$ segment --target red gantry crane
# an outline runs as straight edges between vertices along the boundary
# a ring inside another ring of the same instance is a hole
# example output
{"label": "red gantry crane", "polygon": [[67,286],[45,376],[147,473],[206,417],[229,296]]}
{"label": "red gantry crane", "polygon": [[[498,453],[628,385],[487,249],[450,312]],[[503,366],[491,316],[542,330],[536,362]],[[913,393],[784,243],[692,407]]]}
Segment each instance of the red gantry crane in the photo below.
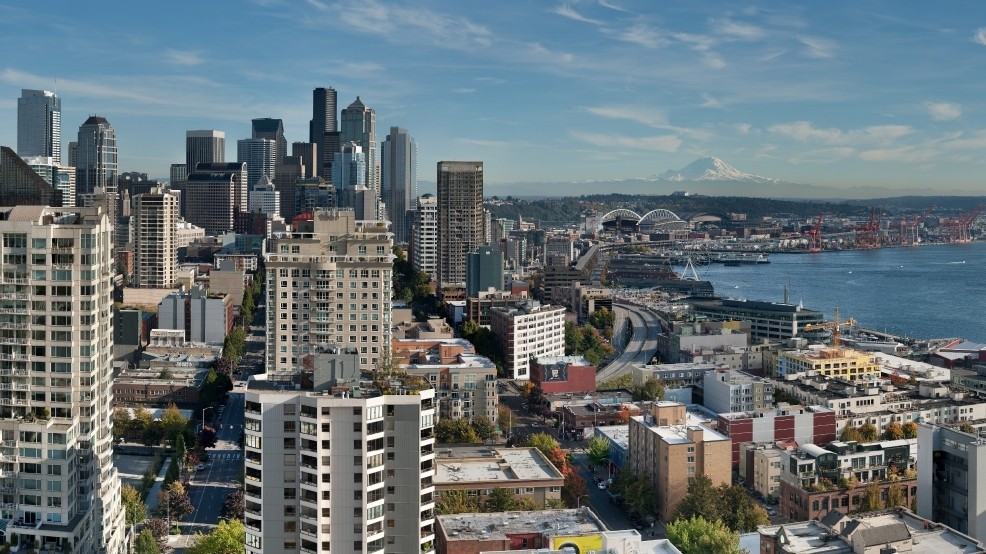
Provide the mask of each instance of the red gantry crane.
{"label": "red gantry crane", "polygon": [[915,246],[920,243],[919,229],[921,225],[937,207],[936,204],[933,204],[920,214],[915,216],[911,219],[905,218],[901,220],[900,241],[902,245]]}
{"label": "red gantry crane", "polygon": [[856,244],[858,248],[878,248],[880,245],[880,230],[882,218],[882,208],[875,207],[871,209],[869,221],[866,225],[856,228]]}
{"label": "red gantry crane", "polygon": [[973,209],[967,212],[961,213],[956,217],[945,220],[941,225],[946,229],[948,233],[949,242],[958,243],[971,242],[970,229],[971,225],[986,207],[986,205],[980,204]]}
{"label": "red gantry crane", "polygon": [[814,228],[810,229],[805,232],[809,239],[808,252],[814,253],[822,251],[821,232],[821,228],[823,220],[823,213],[820,211],[817,222]]}

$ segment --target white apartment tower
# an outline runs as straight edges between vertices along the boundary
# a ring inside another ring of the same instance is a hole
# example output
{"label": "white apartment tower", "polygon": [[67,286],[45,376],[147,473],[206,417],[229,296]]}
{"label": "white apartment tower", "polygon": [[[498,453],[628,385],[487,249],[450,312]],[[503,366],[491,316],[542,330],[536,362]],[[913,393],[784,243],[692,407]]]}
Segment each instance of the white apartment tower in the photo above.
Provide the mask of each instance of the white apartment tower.
{"label": "white apartment tower", "polygon": [[62,552],[122,554],[127,551],[124,513],[120,498],[120,479],[111,459],[112,439],[113,318],[110,311],[113,271],[113,233],[111,223],[100,208],[54,208],[24,205],[5,209],[0,226],[3,255],[0,264],[0,516],[8,536],[17,532],[21,545],[38,543]]}
{"label": "white apartment tower", "polygon": [[413,215],[411,243],[409,249],[409,258],[415,270],[427,273],[433,281],[437,281],[438,263],[438,208],[437,199],[432,194],[425,194],[417,199],[417,208]]}
{"label": "white apartment tower", "polygon": [[358,348],[360,367],[366,371],[376,367],[388,352],[391,336],[391,284],[393,265],[393,239],[385,221],[357,221],[352,210],[315,210],[308,221],[296,219],[291,232],[276,234],[269,242],[268,253],[265,257],[267,292],[267,329],[266,362],[269,373],[293,374],[301,369],[315,346],[342,346]]}
{"label": "white apartment tower", "polygon": [[171,288],[177,280],[178,260],[177,228],[179,217],[179,197],[155,186],[150,192],[136,195],[132,201],[131,228],[133,234],[134,256],[134,286],[145,288]]}
{"label": "white apartment tower", "polygon": [[248,207],[249,211],[254,213],[258,212],[276,216],[280,215],[281,207],[280,192],[276,190],[275,185],[268,176],[264,175],[257,183],[252,184],[249,193]]}
{"label": "white apartment tower", "polygon": [[246,553],[255,554],[276,552],[285,554],[345,552],[354,553],[422,554],[434,551],[434,390],[429,388],[403,395],[381,395],[370,398],[354,398],[348,393],[333,394],[321,390],[300,391],[289,383],[252,379],[245,394],[245,505]]}

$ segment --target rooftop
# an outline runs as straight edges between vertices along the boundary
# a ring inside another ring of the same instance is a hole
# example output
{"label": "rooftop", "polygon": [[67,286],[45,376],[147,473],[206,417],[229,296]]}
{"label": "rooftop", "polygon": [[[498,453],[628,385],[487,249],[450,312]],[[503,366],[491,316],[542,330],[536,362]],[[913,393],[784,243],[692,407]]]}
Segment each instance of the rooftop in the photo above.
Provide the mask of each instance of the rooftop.
{"label": "rooftop", "polygon": [[499,481],[560,480],[564,477],[537,448],[502,448],[483,452],[475,452],[482,457],[442,458],[436,459],[435,484],[440,485],[444,484],[461,485]]}
{"label": "rooftop", "polygon": [[628,450],[629,425],[615,425],[613,426],[598,426],[595,428],[595,432],[606,436],[612,442],[618,445],[625,450]]}
{"label": "rooftop", "polygon": [[574,509],[491,513],[476,513],[449,515],[440,515],[435,518],[449,541],[507,540],[509,535],[537,532],[550,536],[600,533],[606,530],[605,526],[589,508]]}
{"label": "rooftop", "polygon": [[670,444],[685,444],[693,441],[687,437],[690,430],[699,430],[703,432],[702,442],[723,441],[730,440],[725,436],[705,425],[709,419],[705,413],[694,409],[694,405],[689,405],[686,414],[686,421],[684,425],[676,425],[662,426],[656,425],[651,415],[634,416],[631,418],[646,425],[651,430],[657,434],[666,442]]}

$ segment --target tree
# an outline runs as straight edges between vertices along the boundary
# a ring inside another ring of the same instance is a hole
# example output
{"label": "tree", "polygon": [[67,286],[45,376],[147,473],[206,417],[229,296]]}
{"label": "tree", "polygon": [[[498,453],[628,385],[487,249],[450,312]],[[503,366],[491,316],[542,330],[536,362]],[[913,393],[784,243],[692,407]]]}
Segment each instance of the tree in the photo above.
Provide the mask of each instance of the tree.
{"label": "tree", "polygon": [[896,422],[892,422],[888,424],[884,430],[883,436],[885,440],[899,440],[905,438],[903,429],[900,423]]}
{"label": "tree", "polygon": [[245,550],[245,528],[242,522],[237,520],[230,521],[220,521],[217,527],[206,535],[198,535],[193,545],[185,549],[185,554],[242,554]]}
{"label": "tree", "polygon": [[133,423],[133,419],[128,408],[120,407],[116,407],[113,411],[112,417],[113,435],[116,440],[121,440],[125,437],[126,433],[131,427]]}
{"label": "tree", "polygon": [[865,487],[863,498],[858,511],[861,512],[866,512],[877,511],[883,509],[883,505],[880,486],[876,483],[871,483]]}
{"label": "tree", "polygon": [[188,418],[182,415],[176,404],[171,403],[166,409],[162,415],[160,421],[165,439],[174,444],[178,438],[188,425]]}
{"label": "tree", "polygon": [[158,517],[147,519],[143,526],[144,530],[150,531],[157,541],[159,549],[165,549],[167,546],[167,539],[169,532],[167,521],[165,519]]}
{"label": "tree", "polygon": [[441,419],[436,423],[434,428],[437,441],[440,443],[448,443],[461,444],[478,442],[479,438],[467,420],[459,418],[457,419]]}
{"label": "tree", "polygon": [[967,422],[963,422],[959,429],[962,432],[972,434],[977,434],[976,428]]}
{"label": "tree", "polygon": [[862,442],[861,434],[858,429],[847,423],[840,434],[839,440],[843,442]]}
{"label": "tree", "polygon": [[724,483],[714,488],[710,477],[703,475],[699,475],[689,480],[688,492],[675,515],[676,520],[700,517],[710,521],[720,521],[729,529],[739,532],[746,532],[754,530],[760,525],[769,524],[769,517],[765,509],[755,503],[741,486]]}
{"label": "tree", "polygon": [[487,498],[483,506],[486,512],[503,512],[516,510],[518,504],[513,490],[505,488],[493,488]]}
{"label": "tree", "polygon": [[478,512],[480,509],[477,502],[468,496],[466,490],[450,490],[443,491],[437,503],[436,508],[438,514],[443,515]]}
{"label": "tree", "polygon": [[696,517],[701,517],[708,520],[719,520],[722,507],[716,489],[708,476],[702,474],[689,479],[687,493],[685,497],[679,505],[674,519],[688,519]]}
{"label": "tree", "polygon": [[226,518],[235,519],[242,521],[244,519],[245,505],[245,496],[242,489],[237,489],[226,496],[220,513]]}
{"label": "tree", "polygon": [[588,459],[595,465],[601,466],[609,462],[610,446],[609,441],[602,437],[598,436],[594,436],[588,440],[587,448],[586,448]]}
{"label": "tree", "polygon": [[559,448],[559,444],[551,435],[544,433],[534,433],[529,436],[527,442],[527,446],[536,448],[542,452],[546,456],[550,457],[551,453]]}
{"label": "tree", "polygon": [[134,550],[135,554],[160,554],[161,550],[158,546],[158,540],[150,529],[144,528],[137,537]]}
{"label": "tree", "polygon": [[617,478],[611,487],[611,491],[621,495],[627,510],[633,516],[639,519],[643,519],[653,514],[657,510],[656,501],[651,484],[645,476],[632,473],[624,470]]}
{"label": "tree", "polygon": [[158,494],[158,499],[157,516],[169,517],[172,522],[178,521],[195,510],[183,485],[179,481],[174,481]]}
{"label": "tree", "polygon": [[155,446],[159,445],[164,436],[164,431],[160,421],[154,421],[142,429],[141,436],[141,443],[147,446]]}
{"label": "tree", "polygon": [[723,554],[742,554],[739,544],[739,534],[729,530],[721,521],[710,521],[699,516],[687,519],[679,519],[669,524],[666,529],[666,538],[672,543],[684,554],[706,554],[710,553]]}
{"label": "tree", "polygon": [[511,428],[517,421],[517,417],[510,408],[502,404],[497,407],[497,424],[505,436],[509,436],[511,433]]}
{"label": "tree", "polygon": [[857,428],[862,442],[873,442],[877,440],[879,435],[877,429],[872,423],[868,422]]}
{"label": "tree", "polygon": [[203,425],[196,435],[196,447],[202,449],[215,447],[217,440],[216,431],[210,427]]}
{"label": "tree", "polygon": [[894,485],[887,489],[887,493],[886,508],[892,508],[906,505],[905,495],[901,486]]}
{"label": "tree", "polygon": [[139,405],[133,409],[133,415],[131,425],[131,429],[136,433],[141,434],[148,427],[152,425],[153,421],[153,417],[150,411],[145,406]]}
{"label": "tree", "polygon": [[917,438],[918,430],[917,425],[913,422],[906,422],[902,427],[904,434],[904,438],[912,439],[913,438]]}
{"label": "tree", "polygon": [[646,379],[645,384],[632,388],[633,400],[640,401],[650,401],[663,399],[664,395],[664,385],[660,381],[653,377]]}
{"label": "tree", "polygon": [[471,424],[473,430],[480,440],[486,441],[495,437],[495,427],[488,417],[481,415],[474,418]]}
{"label": "tree", "polygon": [[125,509],[126,524],[131,526],[141,524],[147,517],[147,507],[143,500],[139,491],[131,485],[125,484],[121,487],[121,493],[122,503]]}

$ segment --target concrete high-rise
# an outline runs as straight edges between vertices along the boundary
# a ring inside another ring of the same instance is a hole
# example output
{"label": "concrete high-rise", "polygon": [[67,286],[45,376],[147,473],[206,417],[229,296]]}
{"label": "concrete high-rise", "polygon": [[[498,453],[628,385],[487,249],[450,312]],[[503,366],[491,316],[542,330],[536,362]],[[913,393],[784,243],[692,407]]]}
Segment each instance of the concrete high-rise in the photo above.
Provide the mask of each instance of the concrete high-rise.
{"label": "concrete high-rise", "polygon": [[[115,199],[117,191],[118,161],[118,152],[115,131],[106,118],[99,116],[90,116],[79,129],[77,145],[76,176],[77,195],[93,193],[98,186]],[[115,224],[115,214],[110,214],[114,224]]]}
{"label": "concrete high-rise", "polygon": [[161,188],[155,187],[150,192],[136,195],[132,203],[131,226],[133,236],[134,258],[134,271],[133,282],[135,286],[146,288],[171,288],[177,280],[178,259],[177,228],[179,217],[179,197]]}
{"label": "concrete high-rise", "polygon": [[466,287],[466,294],[467,298],[477,297],[480,292],[486,292],[491,288],[497,291],[502,291],[504,286],[503,253],[497,248],[490,246],[482,246],[475,251],[467,254],[466,274],[467,278]]}
{"label": "concrete high-rise", "polygon": [[380,173],[375,125],[375,112],[363,104],[358,96],[355,101],[341,112],[341,131],[340,139],[342,143],[353,142],[361,146],[366,159],[365,161],[367,186],[375,191],[379,197],[380,191]]}
{"label": "concrete high-rise", "polygon": [[61,194],[61,202],[43,202],[42,205],[63,206],[76,206],[76,188],[75,184],[76,174],[76,168],[62,165],[53,157],[27,157],[23,160],[34,171]]}
{"label": "concrete high-rise", "polygon": [[54,158],[56,163],[61,164],[61,99],[53,92],[41,90],[22,89],[21,96],[18,100],[17,125],[17,153],[22,157],[37,156]]}
{"label": "concrete high-rise", "polygon": [[299,158],[304,170],[302,177],[306,179],[312,178],[318,175],[320,161],[319,154],[319,144],[310,142],[292,142],[291,156]]}
{"label": "concrete high-rise", "polygon": [[247,168],[245,163],[198,163],[198,170],[188,175],[184,192],[186,199],[186,221],[205,229],[206,234],[216,236],[234,229],[235,212],[246,212],[248,199]]}
{"label": "concrete high-rise", "polygon": [[[283,122],[281,119],[265,118],[252,119],[252,133],[251,138],[256,139],[266,138],[275,141],[275,165],[282,163],[287,154],[287,143],[284,134]],[[273,174],[269,176],[273,179]]]}
{"label": "concrete high-rise", "polygon": [[249,191],[248,208],[250,212],[254,213],[258,212],[278,217],[281,213],[281,203],[280,192],[276,189],[274,184],[269,177],[264,176],[258,182],[251,185]]}
{"label": "concrete high-rise", "polygon": [[439,285],[464,284],[466,280],[466,255],[484,245],[483,234],[483,162],[440,161],[437,165],[437,189],[439,248]]}
{"label": "concrete high-rise", "polygon": [[291,232],[270,239],[265,264],[267,275],[267,327],[266,366],[269,372],[290,374],[301,370],[313,347],[338,345],[359,348],[359,366],[367,371],[377,367],[389,350],[391,334],[390,315],[391,311],[392,237],[385,226],[376,221],[358,221],[352,210],[317,210],[306,220],[295,219]]}
{"label": "concrete high-rise", "polygon": [[245,393],[244,473],[246,546],[247,554],[333,552],[368,554],[412,554],[433,553],[435,540],[435,390],[429,387],[406,388],[391,380],[400,393],[369,396],[351,383],[360,377],[358,372],[340,389],[337,379],[323,379],[321,357],[346,358],[347,370],[353,355],[348,349],[334,349],[330,353],[314,355],[313,385],[299,377],[273,381],[263,375],[252,378]]}
{"label": "concrete high-rise", "polygon": [[3,146],[0,150],[0,206],[35,205],[61,205],[61,197],[55,187],[10,148]]}
{"label": "concrete high-rise", "polygon": [[186,161],[185,165],[186,175],[195,172],[197,163],[225,163],[225,133],[217,130],[191,130],[186,132]]}
{"label": "concrete high-rise", "polygon": [[428,194],[418,197],[416,209],[413,213],[413,221],[411,235],[411,239],[408,250],[409,259],[414,269],[428,274],[433,281],[437,281],[438,261],[438,217],[437,200],[434,195]]}
{"label": "concrete high-rise", "polygon": [[[319,157],[315,159],[314,167],[317,175],[326,176],[323,167],[331,164],[333,154],[338,151],[338,123],[337,92],[332,87],[321,87],[313,90],[313,106],[312,117],[310,121],[309,142],[317,146],[317,153]],[[334,148],[325,142],[334,134]]]}
{"label": "concrete high-rise", "polygon": [[410,225],[409,210],[413,210],[413,202],[417,195],[416,157],[417,153],[416,144],[412,136],[405,129],[398,127],[391,127],[388,135],[381,145],[381,197],[387,208],[389,219],[392,223],[392,230],[395,235],[395,243],[405,244],[409,241]]}
{"label": "concrete high-rise", "polygon": [[275,141],[267,138],[251,138],[237,141],[237,162],[247,164],[247,182],[249,187],[259,182],[264,174],[271,179],[275,179],[275,169],[278,162],[276,158],[277,146]]}
{"label": "concrete high-rise", "polygon": [[127,552],[127,529],[120,497],[121,481],[112,460],[113,350],[114,343],[112,301],[114,256],[111,221],[100,208],[51,208],[25,205],[4,209],[0,225],[6,260],[1,280],[0,310],[4,315],[4,338],[0,343],[0,497],[7,534],[18,533],[21,545],[45,544],[55,551],[118,554]]}

